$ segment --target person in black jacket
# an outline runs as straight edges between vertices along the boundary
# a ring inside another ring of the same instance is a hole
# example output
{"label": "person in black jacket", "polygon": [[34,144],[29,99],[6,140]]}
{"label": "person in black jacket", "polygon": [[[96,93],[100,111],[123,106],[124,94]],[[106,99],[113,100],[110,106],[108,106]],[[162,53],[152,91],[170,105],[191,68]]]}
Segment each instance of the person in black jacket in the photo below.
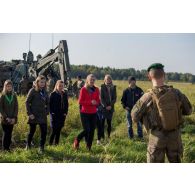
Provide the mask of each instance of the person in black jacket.
{"label": "person in black jacket", "polygon": [[113,83],[111,75],[106,74],[104,80],[104,84],[101,85],[101,104],[103,108],[102,111],[103,116],[102,125],[102,130],[103,134],[102,136],[104,139],[104,133],[105,123],[107,120],[107,128],[108,138],[110,138],[111,131],[112,127],[112,121],[114,110],[114,106],[116,102],[117,96],[116,87]]}
{"label": "person in black jacket", "polygon": [[32,88],[28,93],[26,100],[26,107],[28,118],[28,122],[30,129],[30,130],[27,137],[26,151],[27,150],[31,149],[32,142],[34,134],[35,134],[37,125],[39,125],[41,133],[40,145],[39,152],[42,154],[44,152],[44,148],[46,140],[47,132],[47,116],[49,113],[49,98],[48,94],[46,90],[46,79],[43,75],[39,75],[36,79],[34,83]]}
{"label": "person in black jacket", "polygon": [[58,80],[56,83],[54,90],[51,94],[50,97],[50,113],[51,121],[52,133],[50,137],[49,144],[52,145],[55,138],[55,145],[58,145],[59,143],[60,135],[62,127],[63,128],[66,116],[67,116],[68,110],[68,98],[67,94],[64,90],[64,83],[62,80]]}
{"label": "person in black jacket", "polygon": [[[136,81],[135,77],[130,76],[128,79],[129,85],[129,87],[123,91],[123,93],[121,101],[123,107],[126,111],[127,122],[128,128],[128,134],[129,138],[133,138],[134,136],[132,125],[131,112],[131,111],[133,107],[136,103],[141,97],[144,93],[142,89],[136,86]],[[143,138],[143,135],[142,126],[140,122],[138,122],[137,125],[137,133],[139,138]]]}

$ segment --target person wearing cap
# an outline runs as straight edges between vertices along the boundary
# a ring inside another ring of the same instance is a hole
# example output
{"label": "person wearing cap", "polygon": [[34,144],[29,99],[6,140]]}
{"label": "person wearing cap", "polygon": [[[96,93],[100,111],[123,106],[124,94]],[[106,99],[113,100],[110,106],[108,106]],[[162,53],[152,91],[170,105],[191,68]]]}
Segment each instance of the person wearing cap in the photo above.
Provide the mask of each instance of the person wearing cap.
{"label": "person wearing cap", "polygon": [[[144,93],[142,89],[136,85],[136,78],[132,76],[129,76],[128,79],[128,84],[129,84],[128,88],[123,91],[123,94],[121,99],[121,103],[123,107],[126,111],[127,124],[128,128],[128,135],[130,139],[134,138],[133,126],[132,121],[131,115],[131,111],[133,107],[136,103],[141,97]],[[137,133],[139,138],[143,138],[142,124],[138,121],[137,122]]]}
{"label": "person wearing cap", "polygon": [[76,98],[78,99],[79,97],[80,92],[81,88],[85,85],[85,83],[82,79],[81,75],[78,75],[77,78],[78,79],[74,82],[73,87],[73,93],[74,93]]}
{"label": "person wearing cap", "polygon": [[151,82],[153,87],[146,92],[137,102],[133,108],[131,112],[131,117],[134,122],[142,121],[143,124],[149,135],[148,145],[147,150],[147,162],[152,163],[161,163],[165,162],[165,154],[167,157],[168,161],[173,163],[177,163],[181,162],[183,151],[183,147],[181,137],[181,133],[180,129],[183,121],[182,119],[182,115],[190,115],[192,111],[192,107],[187,97],[180,91],[176,89],[171,86],[165,85],[165,77],[164,66],[160,63],[156,63],[149,66],[148,71],[148,77]]}

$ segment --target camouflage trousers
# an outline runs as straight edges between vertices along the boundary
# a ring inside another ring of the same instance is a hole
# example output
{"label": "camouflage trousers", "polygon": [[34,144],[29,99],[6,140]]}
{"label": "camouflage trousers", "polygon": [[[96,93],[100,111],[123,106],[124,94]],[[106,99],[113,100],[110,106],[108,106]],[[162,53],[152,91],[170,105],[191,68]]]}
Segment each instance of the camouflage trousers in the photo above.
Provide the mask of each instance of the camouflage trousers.
{"label": "camouflage trousers", "polygon": [[181,162],[181,158],[183,154],[183,147],[181,138],[181,134],[180,130],[176,130],[168,132],[156,130],[152,130],[150,133],[149,138],[149,140],[147,152],[147,162],[150,163],[161,163],[165,162],[165,154],[167,157],[169,162],[176,163],[177,163]]}

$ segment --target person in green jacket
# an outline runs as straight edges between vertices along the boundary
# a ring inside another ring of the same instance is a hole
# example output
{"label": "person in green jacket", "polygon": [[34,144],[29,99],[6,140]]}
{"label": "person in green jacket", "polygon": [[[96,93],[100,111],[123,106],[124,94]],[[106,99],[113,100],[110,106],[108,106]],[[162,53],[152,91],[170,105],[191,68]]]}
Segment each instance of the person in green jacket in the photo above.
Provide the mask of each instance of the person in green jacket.
{"label": "person in green jacket", "polygon": [[3,137],[2,142],[3,150],[8,151],[10,151],[10,147],[11,143],[12,133],[14,125],[17,123],[18,107],[18,103],[16,94],[14,93],[12,81],[10,80],[6,80],[4,84],[4,85],[1,97],[0,98],[0,107],[1,119],[1,123],[3,131]]}

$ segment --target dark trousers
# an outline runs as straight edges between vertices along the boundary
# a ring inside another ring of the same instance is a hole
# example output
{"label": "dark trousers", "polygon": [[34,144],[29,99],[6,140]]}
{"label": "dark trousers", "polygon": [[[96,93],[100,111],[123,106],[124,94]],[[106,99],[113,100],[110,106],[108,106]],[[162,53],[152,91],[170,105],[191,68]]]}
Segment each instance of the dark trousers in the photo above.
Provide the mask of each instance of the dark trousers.
{"label": "dark trousers", "polygon": [[[44,146],[46,141],[47,129],[47,124],[38,124],[40,128],[41,132],[40,147],[43,148],[44,148]],[[27,142],[28,146],[31,146],[31,144],[34,134],[35,133],[37,124],[30,124],[30,131],[27,138]]]}
{"label": "dark trousers", "polygon": [[52,135],[51,133],[49,144],[52,145],[55,138],[55,145],[58,145],[59,143],[60,135],[62,127],[58,127],[54,126],[52,128]]}
{"label": "dark trousers", "polygon": [[102,127],[102,117],[101,119],[98,115],[97,118],[97,134],[98,140],[101,140],[102,137],[104,140],[104,135]]}
{"label": "dark trousers", "polygon": [[12,134],[13,128],[15,126],[11,125],[2,124],[3,134],[2,142],[3,150],[8,150],[10,149],[11,141]]}
{"label": "dark trousers", "polygon": [[85,140],[88,148],[91,148],[94,136],[94,132],[96,127],[96,122],[97,118],[96,114],[91,114],[81,113],[80,116],[81,116],[81,120],[83,128],[83,130],[77,137],[78,141],[81,141],[85,136]]}
{"label": "dark trousers", "polygon": [[105,137],[104,133],[105,125],[105,121],[107,121],[107,128],[108,138],[110,138],[111,130],[112,129],[111,125],[112,119],[103,118],[102,121],[102,129],[103,133],[102,137],[104,138]]}

